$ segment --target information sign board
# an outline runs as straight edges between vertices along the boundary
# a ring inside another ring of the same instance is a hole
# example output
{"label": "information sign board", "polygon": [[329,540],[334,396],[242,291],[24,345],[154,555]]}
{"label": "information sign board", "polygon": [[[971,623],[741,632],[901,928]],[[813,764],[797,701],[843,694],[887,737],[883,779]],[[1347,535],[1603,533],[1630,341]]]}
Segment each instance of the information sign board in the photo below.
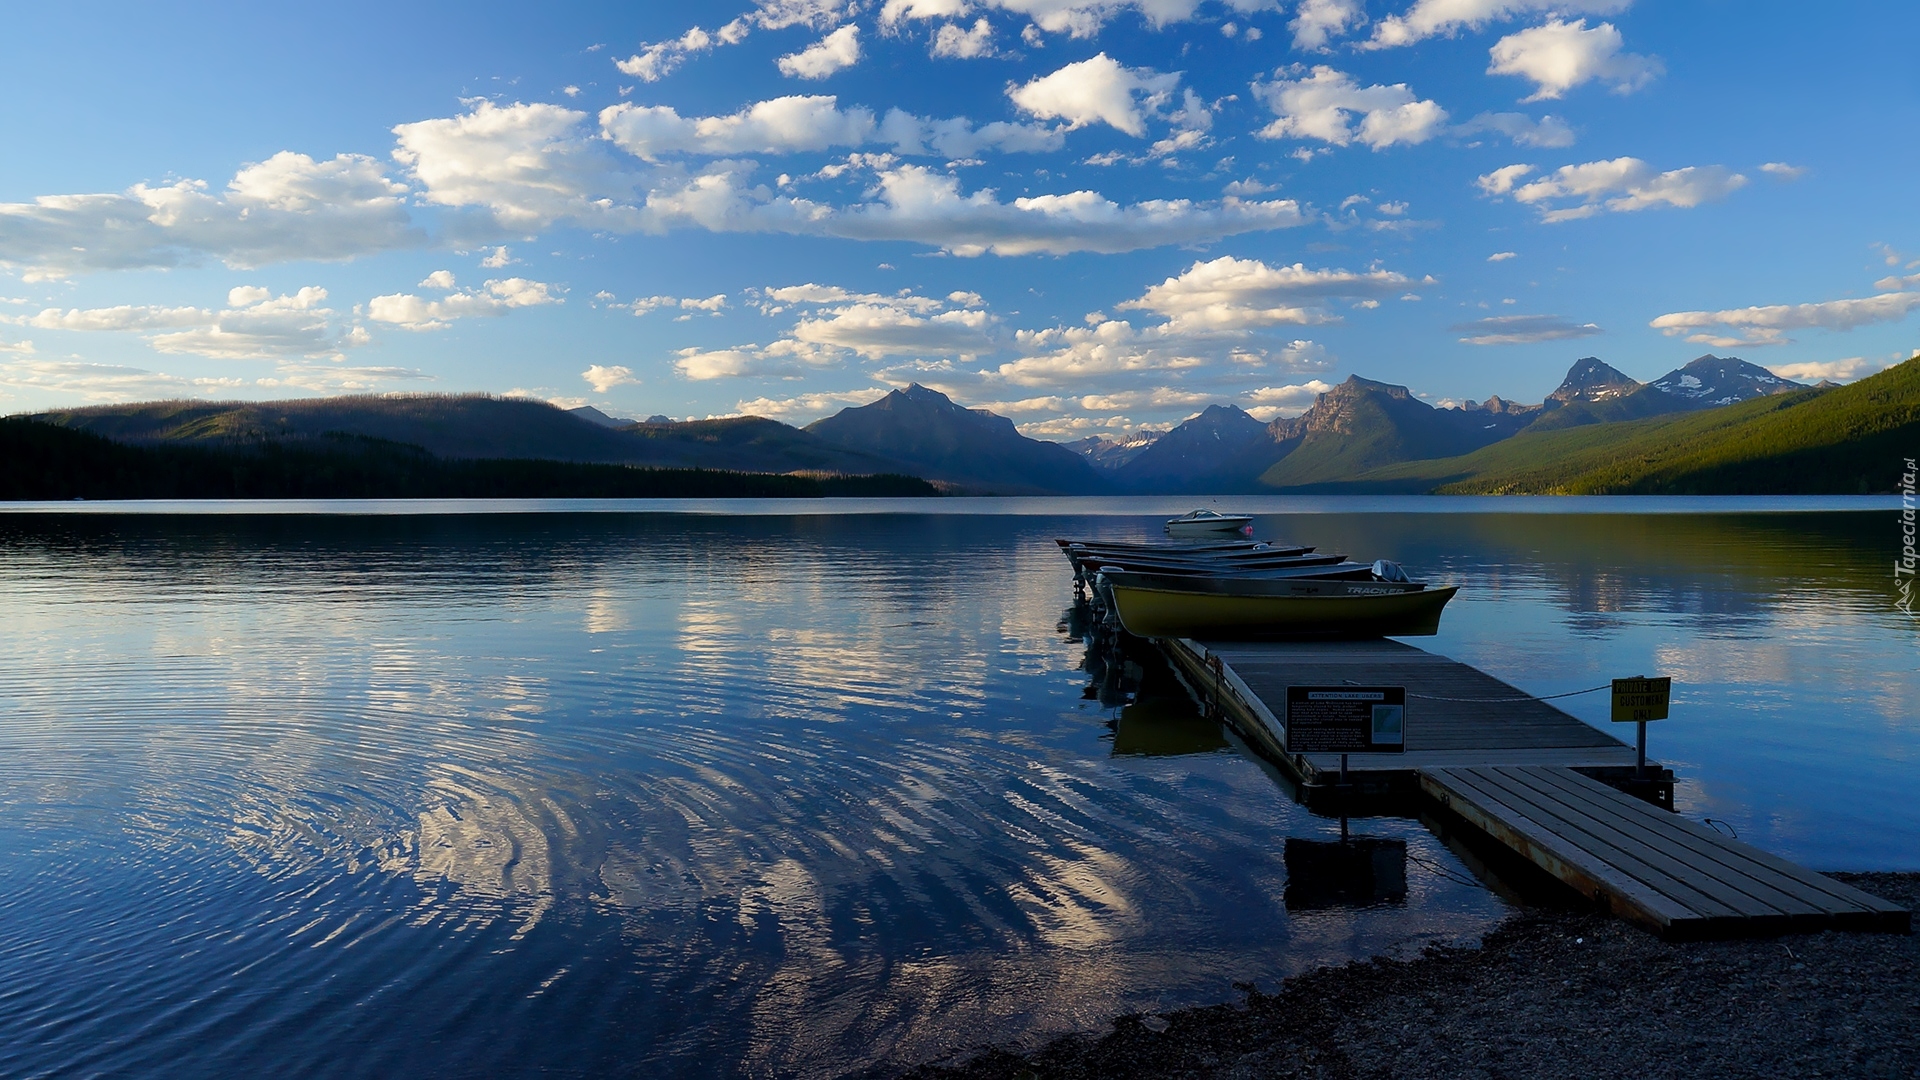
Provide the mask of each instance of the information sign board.
{"label": "information sign board", "polygon": [[1668,718],[1671,684],[1671,677],[1612,679],[1612,697],[1611,720],[1617,722],[1641,722]]}
{"label": "information sign board", "polygon": [[1288,686],[1287,691],[1286,743],[1289,753],[1395,753],[1404,752],[1405,687],[1315,686]]}

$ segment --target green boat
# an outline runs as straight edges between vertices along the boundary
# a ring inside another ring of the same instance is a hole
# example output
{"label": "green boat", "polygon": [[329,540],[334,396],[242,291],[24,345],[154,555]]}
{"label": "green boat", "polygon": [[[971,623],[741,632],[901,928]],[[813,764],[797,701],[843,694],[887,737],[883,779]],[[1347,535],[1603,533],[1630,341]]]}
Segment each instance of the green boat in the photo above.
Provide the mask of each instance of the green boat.
{"label": "green boat", "polygon": [[1116,616],[1128,632],[1140,637],[1191,637],[1221,639],[1328,637],[1430,636],[1437,632],[1442,609],[1458,590],[1456,586],[1410,589],[1396,583],[1361,581],[1300,581],[1298,593],[1281,595],[1270,585],[1255,591],[1234,589],[1218,578],[1201,588],[1173,588],[1116,581],[1106,583]]}

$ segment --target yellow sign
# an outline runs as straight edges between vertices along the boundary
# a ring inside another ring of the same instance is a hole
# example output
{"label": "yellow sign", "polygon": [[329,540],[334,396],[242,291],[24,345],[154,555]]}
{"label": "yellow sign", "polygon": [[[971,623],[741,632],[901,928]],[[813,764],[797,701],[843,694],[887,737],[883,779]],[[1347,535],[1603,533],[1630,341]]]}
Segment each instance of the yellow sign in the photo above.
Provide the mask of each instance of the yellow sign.
{"label": "yellow sign", "polygon": [[1671,677],[1612,679],[1612,706],[1611,719],[1616,722],[1630,722],[1668,719],[1671,687]]}

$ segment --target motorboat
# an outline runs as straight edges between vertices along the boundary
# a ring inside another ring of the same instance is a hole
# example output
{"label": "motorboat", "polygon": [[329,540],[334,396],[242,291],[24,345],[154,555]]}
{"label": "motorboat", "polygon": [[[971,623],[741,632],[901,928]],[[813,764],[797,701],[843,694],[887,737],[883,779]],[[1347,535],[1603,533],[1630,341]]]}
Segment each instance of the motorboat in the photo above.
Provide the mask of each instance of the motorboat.
{"label": "motorboat", "polygon": [[1200,508],[1166,521],[1165,532],[1170,537],[1213,537],[1238,535],[1251,537],[1253,531],[1252,518],[1248,515],[1224,515],[1210,509]]}

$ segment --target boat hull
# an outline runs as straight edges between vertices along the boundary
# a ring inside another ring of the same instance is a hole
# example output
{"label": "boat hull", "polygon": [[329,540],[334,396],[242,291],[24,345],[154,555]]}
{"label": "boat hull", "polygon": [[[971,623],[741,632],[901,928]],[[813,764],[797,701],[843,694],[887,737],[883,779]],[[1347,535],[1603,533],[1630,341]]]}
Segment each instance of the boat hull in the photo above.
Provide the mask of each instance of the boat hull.
{"label": "boat hull", "polygon": [[[1370,594],[1289,596],[1241,595],[1138,587],[1115,583],[1109,586],[1114,609],[1125,630],[1139,637],[1195,637],[1221,639],[1249,638],[1427,636],[1437,633],[1442,609],[1458,590],[1455,586]],[[1355,591],[1364,590],[1367,584],[1355,582]]]}
{"label": "boat hull", "polygon": [[1165,535],[1174,538],[1216,539],[1252,535],[1252,517],[1235,515],[1198,519],[1172,519],[1165,524]]}

